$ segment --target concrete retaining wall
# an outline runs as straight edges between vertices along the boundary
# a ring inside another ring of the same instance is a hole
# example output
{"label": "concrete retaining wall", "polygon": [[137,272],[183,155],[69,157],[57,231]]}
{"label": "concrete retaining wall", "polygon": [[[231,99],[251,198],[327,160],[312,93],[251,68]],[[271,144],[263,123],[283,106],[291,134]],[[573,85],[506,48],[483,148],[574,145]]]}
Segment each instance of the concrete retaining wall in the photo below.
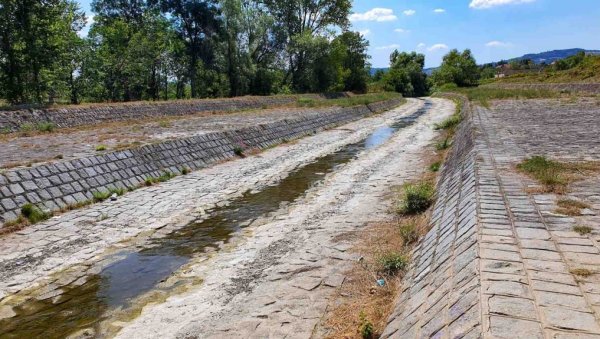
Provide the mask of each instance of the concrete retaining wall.
{"label": "concrete retaining wall", "polygon": [[[300,96],[291,95],[287,96],[272,96],[193,100],[185,100],[166,102],[127,103],[108,105],[94,105],[87,107],[69,107],[57,109],[25,109],[13,111],[0,111],[0,131],[18,131],[24,124],[36,124],[42,122],[49,122],[58,127],[71,127],[117,121],[136,120],[147,118],[167,116],[179,116],[207,112],[223,112],[279,106],[296,102]],[[328,98],[335,98],[349,96],[345,93],[335,93],[331,94],[311,94],[301,95],[301,97]]]}
{"label": "concrete retaining wall", "polygon": [[463,120],[455,136],[453,148],[443,167],[437,186],[438,197],[432,213],[429,231],[413,251],[410,268],[403,280],[400,295],[381,338],[472,338],[480,337],[481,331],[481,315],[479,309],[478,251],[477,242],[477,208],[474,137],[468,103],[464,101]]}
{"label": "concrete retaining wall", "polygon": [[238,148],[264,148],[313,133],[315,131],[329,128],[362,118],[374,112],[387,110],[400,105],[403,99],[393,99],[376,105],[331,109],[315,110],[314,114],[299,117],[241,129],[214,133],[149,145],[122,151],[110,152],[102,155],[8,171],[0,176],[0,224],[17,218],[21,207],[28,202],[51,211],[91,200],[93,191],[104,191],[115,188],[134,188],[140,186],[149,177],[159,177],[165,170],[178,175],[183,168],[195,170],[215,162],[235,157],[234,150]]}

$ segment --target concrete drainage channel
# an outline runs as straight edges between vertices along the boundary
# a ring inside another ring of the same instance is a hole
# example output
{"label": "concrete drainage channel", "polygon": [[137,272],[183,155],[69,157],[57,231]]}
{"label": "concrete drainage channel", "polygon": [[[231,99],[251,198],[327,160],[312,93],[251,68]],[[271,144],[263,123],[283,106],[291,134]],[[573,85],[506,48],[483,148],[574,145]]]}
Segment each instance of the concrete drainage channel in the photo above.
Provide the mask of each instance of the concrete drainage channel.
{"label": "concrete drainage channel", "polygon": [[109,319],[114,310],[126,310],[140,296],[157,289],[165,289],[167,293],[177,291],[177,284],[166,287],[160,285],[192,259],[205,251],[218,249],[220,244],[224,243],[257,218],[278,210],[282,203],[290,203],[299,198],[309,189],[338,167],[353,160],[360,153],[375,148],[384,143],[399,130],[412,124],[430,108],[431,104],[428,100],[424,107],[388,126],[381,127],[359,142],[347,145],[341,149],[295,170],[274,186],[269,186],[258,192],[248,192],[228,205],[209,211],[207,219],[198,220],[163,238],[154,239],[140,250],[128,250],[115,254],[113,262],[94,275],[70,283],[57,291],[55,295],[41,300],[31,299],[14,308],[17,316],[0,321],[0,336],[9,338],[30,337],[60,338],[84,329],[97,328],[102,321]]}

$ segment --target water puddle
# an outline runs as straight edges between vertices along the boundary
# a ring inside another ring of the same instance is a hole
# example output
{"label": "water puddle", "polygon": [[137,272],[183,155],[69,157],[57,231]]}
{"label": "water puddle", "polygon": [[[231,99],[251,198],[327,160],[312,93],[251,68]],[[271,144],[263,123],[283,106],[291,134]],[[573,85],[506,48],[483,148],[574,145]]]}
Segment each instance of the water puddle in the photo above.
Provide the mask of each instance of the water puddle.
{"label": "water puddle", "polygon": [[89,328],[89,334],[94,335],[100,322],[109,318],[112,311],[126,309],[134,299],[151,291],[168,288],[160,286],[164,281],[194,257],[212,249],[216,249],[256,219],[278,210],[282,204],[290,203],[303,196],[305,192],[318,183],[329,173],[356,157],[359,152],[374,148],[384,143],[400,129],[413,123],[431,106],[427,102],[424,107],[411,115],[401,118],[392,125],[379,128],[359,142],[347,145],[343,148],[298,168],[276,184],[265,188],[257,193],[247,192],[227,205],[210,211],[207,219],[194,222],[162,238],[153,239],[144,249],[137,251],[123,251],[116,254],[113,262],[98,273],[88,277],[83,283],[80,279],[65,286],[58,287],[55,293],[49,293],[47,298],[40,300],[31,299],[12,309],[17,314],[11,318],[0,320],[0,338],[63,338],[77,331]]}

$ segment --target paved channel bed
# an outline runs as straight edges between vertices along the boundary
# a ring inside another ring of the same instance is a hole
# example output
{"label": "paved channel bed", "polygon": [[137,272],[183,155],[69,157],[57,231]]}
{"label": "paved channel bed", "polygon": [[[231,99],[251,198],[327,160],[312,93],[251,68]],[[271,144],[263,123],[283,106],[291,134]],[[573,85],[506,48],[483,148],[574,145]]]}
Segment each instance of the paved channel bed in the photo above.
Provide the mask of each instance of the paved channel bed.
{"label": "paved channel bed", "polygon": [[[599,160],[600,144],[597,133],[600,122],[600,109],[595,99],[565,100],[496,101],[489,110],[478,106],[467,112],[449,166],[445,168],[440,183],[440,197],[433,212],[432,229],[414,252],[414,264],[405,279],[401,295],[383,338],[600,338],[600,253],[598,244],[600,231],[600,214],[599,176],[593,176],[572,186],[566,197],[580,199],[591,206],[582,216],[572,217],[556,213],[558,195],[537,193],[541,185],[518,172],[515,165],[531,155],[542,155],[565,161]],[[581,235],[573,231],[574,225],[586,225],[592,228],[591,234]],[[576,269],[588,269],[592,274],[588,276],[574,275]]]}
{"label": "paved channel bed", "polygon": [[[358,142],[378,130],[425,108],[426,117],[420,118],[415,126],[416,130],[400,138],[402,144],[385,146],[385,153],[373,152],[373,161],[382,156],[395,161],[385,167],[387,172],[394,168],[393,164],[403,164],[407,172],[399,171],[396,177],[380,176],[382,180],[400,180],[410,173],[414,160],[400,156],[405,150],[417,154],[433,135],[431,127],[434,117],[441,119],[452,110],[452,103],[434,98],[428,105],[435,104],[427,109],[423,100],[409,99],[408,103],[396,109],[311,136],[268,150],[261,154],[212,166],[152,187],[142,188],[126,195],[113,202],[109,201],[67,213],[0,239],[0,317],[4,325],[19,326],[31,335],[40,327],[25,325],[30,317],[36,317],[36,309],[56,308],[61,310],[69,304],[75,290],[82,293],[76,286],[96,286],[93,280],[104,272],[114,273],[123,258],[123,250],[134,255],[148,245],[152,254],[153,243],[164,237],[170,242],[171,236],[177,237],[177,231],[191,222],[211,218],[214,209],[224,208],[250,191],[259,192],[275,185],[288,174],[350,144]],[[190,279],[197,282],[197,275],[189,273],[193,266],[212,256],[212,246],[193,255],[189,264],[177,270],[176,286]],[[237,243],[236,237],[226,236],[222,237],[217,233],[205,237],[217,236],[216,244],[227,248]],[[94,311],[103,308],[89,305],[86,300],[76,299],[77,310]],[[376,168],[375,163],[368,162],[357,168],[369,173]],[[351,191],[364,185],[352,183],[349,177],[343,180]],[[261,237],[259,249],[267,246],[275,237]],[[113,315],[108,312],[99,315],[93,321],[108,321]],[[110,286],[115,276],[109,274],[100,286]],[[53,318],[51,323],[56,331],[61,327],[55,324],[68,324]],[[348,193],[341,191],[327,197],[334,200]],[[288,209],[282,209],[278,217],[274,220],[283,220]],[[330,214],[336,207],[319,203]],[[364,188],[374,189],[379,186],[365,181]],[[242,238],[252,234],[249,229],[236,235]],[[419,139],[419,149],[413,149],[411,142]],[[295,238],[299,233],[288,232],[286,236]],[[174,253],[184,255],[186,246]],[[72,311],[51,313],[60,316]],[[33,314],[23,319],[23,312]],[[377,138],[368,142],[377,145]],[[346,220],[355,221],[353,214]],[[113,282],[118,286],[123,283],[118,280]],[[119,321],[109,322],[112,327]],[[304,210],[300,204],[297,212]],[[380,159],[377,164],[388,161]],[[285,190],[276,194],[287,194]]]}

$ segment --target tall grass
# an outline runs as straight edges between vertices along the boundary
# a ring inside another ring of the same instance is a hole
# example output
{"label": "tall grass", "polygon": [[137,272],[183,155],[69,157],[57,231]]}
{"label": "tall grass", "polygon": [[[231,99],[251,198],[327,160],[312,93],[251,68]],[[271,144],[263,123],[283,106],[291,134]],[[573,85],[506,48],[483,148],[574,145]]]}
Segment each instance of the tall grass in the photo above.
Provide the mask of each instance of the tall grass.
{"label": "tall grass", "polygon": [[492,100],[515,99],[524,99],[547,98],[556,98],[561,96],[561,92],[545,89],[509,89],[486,86],[463,88],[453,86],[451,87],[443,87],[438,90],[441,92],[450,92],[459,93],[467,96],[470,101],[475,101],[486,107],[489,107],[489,101]]}

